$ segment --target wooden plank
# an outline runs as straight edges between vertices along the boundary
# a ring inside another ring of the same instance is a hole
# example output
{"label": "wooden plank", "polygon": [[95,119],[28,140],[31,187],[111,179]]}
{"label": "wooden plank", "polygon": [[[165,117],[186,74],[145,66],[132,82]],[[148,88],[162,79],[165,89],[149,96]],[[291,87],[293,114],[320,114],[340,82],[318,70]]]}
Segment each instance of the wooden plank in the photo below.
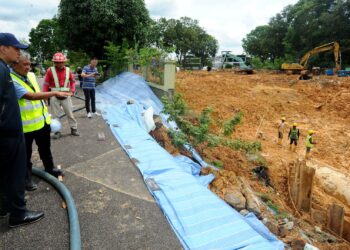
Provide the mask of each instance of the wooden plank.
{"label": "wooden plank", "polygon": [[350,242],[350,221],[346,220],[345,219],[343,225],[343,229],[342,238],[343,238],[349,242]]}
{"label": "wooden plank", "polygon": [[328,217],[328,221],[327,225],[329,230],[330,230],[341,237],[343,233],[344,219],[344,208],[334,203],[330,206]]}
{"label": "wooden plank", "polygon": [[298,199],[299,188],[300,178],[299,180],[300,172],[300,165],[298,160],[297,163],[296,161],[292,167],[291,165],[290,172],[290,178],[291,192],[291,196],[293,200],[294,204],[296,204]]}
{"label": "wooden plank", "polygon": [[314,177],[315,173],[315,169],[311,167],[306,166],[306,162],[304,160],[300,162],[300,182],[298,196],[297,203],[297,207],[298,209],[306,212],[310,212],[312,198],[313,184]]}

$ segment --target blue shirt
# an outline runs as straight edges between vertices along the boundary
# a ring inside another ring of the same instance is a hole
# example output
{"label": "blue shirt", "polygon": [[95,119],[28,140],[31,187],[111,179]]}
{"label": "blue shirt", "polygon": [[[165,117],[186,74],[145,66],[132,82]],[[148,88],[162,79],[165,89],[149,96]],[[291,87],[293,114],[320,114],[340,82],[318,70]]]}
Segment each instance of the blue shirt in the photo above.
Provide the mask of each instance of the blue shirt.
{"label": "blue shirt", "polygon": [[[29,92],[28,90],[14,80],[13,81],[14,85],[16,94],[18,100],[22,98],[27,92]],[[15,74],[18,77],[25,82],[28,83],[27,77],[24,77],[18,74],[11,69],[11,73]]]}
{"label": "blue shirt", "polygon": [[[95,77],[87,77],[83,78],[83,83],[82,88],[85,89],[94,89],[95,87]],[[98,73],[98,72],[95,66],[93,69],[90,65],[86,65],[82,70],[82,73],[84,73],[88,75],[94,73]]]}
{"label": "blue shirt", "polygon": [[13,82],[10,76],[10,72],[5,62],[0,59],[0,140],[6,137],[18,137],[23,136],[22,122],[20,114],[19,104],[16,98],[15,88],[14,87]]}

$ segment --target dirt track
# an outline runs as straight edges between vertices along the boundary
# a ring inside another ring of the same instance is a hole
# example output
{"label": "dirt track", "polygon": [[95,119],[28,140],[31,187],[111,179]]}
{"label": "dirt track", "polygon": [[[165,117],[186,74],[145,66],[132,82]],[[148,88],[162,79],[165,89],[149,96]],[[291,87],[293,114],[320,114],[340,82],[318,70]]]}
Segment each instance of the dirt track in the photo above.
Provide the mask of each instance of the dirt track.
{"label": "dirt track", "polygon": [[[257,139],[258,131],[263,137],[262,142],[262,154],[268,162],[270,175],[276,191],[272,196],[277,204],[290,212],[287,202],[287,168],[288,164],[298,158],[304,157],[305,151],[305,139],[308,129],[316,130],[315,139],[317,143],[313,151],[312,159],[318,162],[326,164],[347,175],[350,169],[349,158],[350,160],[350,132],[349,128],[350,116],[350,78],[342,78],[335,76],[321,76],[308,81],[299,81],[297,75],[274,74],[263,71],[253,75],[241,75],[230,72],[210,72],[198,71],[196,72],[179,72],[177,75],[176,92],[181,93],[189,107],[197,112],[208,106],[212,107],[214,111],[212,115],[213,119],[219,121],[210,128],[220,134],[220,122],[232,118],[237,110],[241,110],[245,113],[243,123],[238,126],[233,136],[252,141]],[[238,175],[251,176],[252,165],[247,160],[244,154],[236,152],[226,148],[219,147],[207,151],[203,157],[211,159],[219,159],[224,163],[225,169],[232,170]],[[298,123],[302,135],[296,153],[290,152],[287,140],[289,127],[294,122]],[[277,127],[281,116],[286,116],[288,125],[285,134],[283,147],[277,146]],[[329,204],[334,198],[326,195],[323,190],[316,189],[315,199],[321,199],[324,204]],[[253,181],[251,184],[257,192],[269,192],[267,188]],[[337,197],[343,204],[348,211],[348,205],[343,197]],[[321,247],[323,249],[331,249],[333,248]]]}

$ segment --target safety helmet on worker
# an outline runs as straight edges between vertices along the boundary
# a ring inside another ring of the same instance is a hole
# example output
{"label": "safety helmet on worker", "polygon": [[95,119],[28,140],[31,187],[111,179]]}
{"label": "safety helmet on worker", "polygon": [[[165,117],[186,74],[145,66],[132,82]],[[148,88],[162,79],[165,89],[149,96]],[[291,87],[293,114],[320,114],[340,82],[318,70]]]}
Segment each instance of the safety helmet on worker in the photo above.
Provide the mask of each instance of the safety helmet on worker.
{"label": "safety helmet on worker", "polygon": [[58,62],[58,63],[62,62],[66,62],[67,60],[64,54],[60,52],[58,52],[54,54],[52,60],[52,62]]}
{"label": "safety helmet on worker", "polygon": [[293,127],[297,127],[297,123],[293,123]]}
{"label": "safety helmet on worker", "polygon": [[287,119],[284,117],[282,117],[281,120],[284,121]]}
{"label": "safety helmet on worker", "polygon": [[311,135],[315,133],[315,131],[311,129],[309,131],[308,129],[308,134]]}

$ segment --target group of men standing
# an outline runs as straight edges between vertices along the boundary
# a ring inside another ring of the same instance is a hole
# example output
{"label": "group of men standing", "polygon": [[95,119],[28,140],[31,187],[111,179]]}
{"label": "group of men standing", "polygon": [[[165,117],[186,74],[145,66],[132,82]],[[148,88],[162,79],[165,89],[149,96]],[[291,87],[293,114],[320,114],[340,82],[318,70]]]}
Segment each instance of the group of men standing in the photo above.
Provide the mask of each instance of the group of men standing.
{"label": "group of men standing", "polygon": [[[31,64],[30,55],[24,51],[28,46],[20,43],[11,33],[0,33],[0,218],[9,215],[9,227],[15,227],[35,222],[44,217],[44,213],[39,211],[31,211],[26,208],[24,197],[25,190],[30,191],[36,190],[37,186],[32,180],[31,175],[32,165],[31,158],[33,140],[38,145],[38,151],[46,172],[56,177],[64,174],[60,169],[55,168],[51,151],[50,135],[51,131],[50,124],[52,119],[59,119],[62,109],[67,116],[72,136],[79,136],[77,125],[73,112],[71,97],[75,92],[75,80],[70,68],[65,66],[67,59],[62,53],[55,53],[52,59],[54,66],[49,68],[46,72],[42,92],[33,72],[29,72]],[[84,92],[86,103],[87,117],[91,118],[90,105],[91,99],[92,112],[96,114],[95,99],[95,78],[99,75],[96,69],[97,59],[92,59],[89,65],[85,66],[82,72],[82,77],[88,81]],[[50,97],[51,114],[49,114],[45,101]],[[61,137],[61,132],[57,131],[53,137],[57,139]]]}
{"label": "group of men standing", "polygon": [[[300,136],[300,132],[297,123],[293,123],[292,127],[290,129],[288,134],[288,138],[290,141],[290,150],[296,151],[296,147],[297,147]],[[305,158],[309,160],[310,156],[311,150],[316,143],[313,139],[313,134],[314,136],[315,131],[311,130],[308,130],[308,133],[306,139],[306,151]],[[285,120],[286,122],[286,117],[282,117],[278,127],[278,143],[281,147],[282,145],[283,136],[285,129],[286,125]]]}

